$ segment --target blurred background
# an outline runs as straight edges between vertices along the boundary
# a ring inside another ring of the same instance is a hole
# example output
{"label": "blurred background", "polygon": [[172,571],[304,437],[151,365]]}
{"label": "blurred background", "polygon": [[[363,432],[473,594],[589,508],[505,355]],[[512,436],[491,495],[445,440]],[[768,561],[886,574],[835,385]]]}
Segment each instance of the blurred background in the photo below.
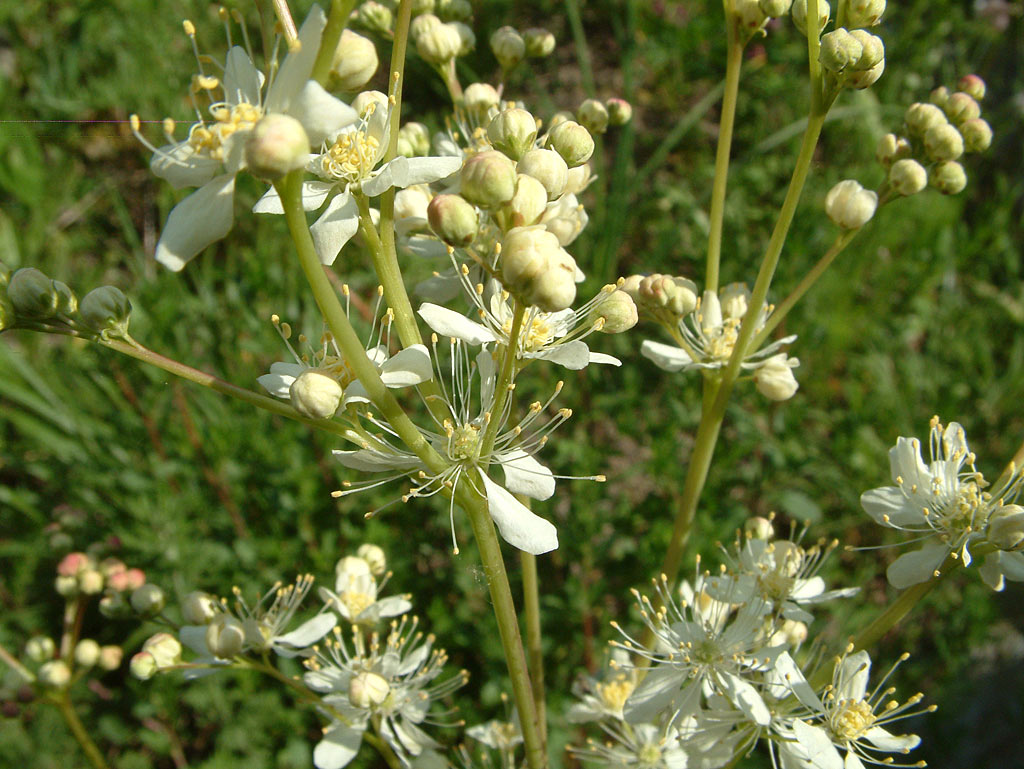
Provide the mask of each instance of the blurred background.
{"label": "blurred background", "polygon": [[[792,521],[811,521],[810,534],[860,548],[888,541],[859,509],[861,492],[890,482],[887,451],[899,435],[924,436],[932,414],[963,423],[982,472],[994,478],[1024,439],[1024,265],[1024,172],[1022,157],[1024,6],[1019,0],[910,0],[891,4],[877,32],[886,44],[886,73],[873,88],[841,95],[826,128],[770,297],[780,300],[829,246],[835,230],[821,209],[825,191],[845,177],[875,188],[885,176],[873,157],[878,137],[899,127],[906,106],[974,71],[989,84],[982,112],[996,133],[991,151],[967,158],[968,190],[949,199],[932,191],[886,206],[786,321],[802,387],[793,400],[773,405],[742,385],[730,407],[690,548],[712,563],[746,517],[777,511],[783,533]],[[462,555],[452,557],[445,506],[435,500],[394,507],[369,522],[362,514],[398,492],[331,499],[346,473],[329,458],[335,440],[82,343],[20,331],[0,336],[0,645],[15,651],[34,633],[56,634],[63,605],[52,589],[55,564],[67,550],[102,542],[102,552],[141,567],[174,598],[197,588],[226,595],[234,584],[252,596],[306,571],[330,582],[335,561],[366,540],[383,546],[395,573],[389,591],[411,593],[425,624],[473,679],[455,698],[470,725],[503,714],[504,662],[468,525],[457,517]],[[246,216],[264,186],[240,177],[234,232],[175,275],[153,262],[153,248],[177,194],[147,170],[148,154],[129,133],[126,118],[191,120],[186,88],[195,64],[181,18],[195,21],[202,51],[220,57],[226,48],[214,5],[192,0],[27,0],[0,7],[0,259],[10,267],[35,266],[83,293],[105,282],[124,288],[133,301],[132,334],[152,349],[247,387],[287,352],[268,319],[274,313],[318,337],[319,320],[279,218]],[[476,3],[477,51],[459,63],[462,83],[494,80],[497,66],[485,42],[498,25],[547,26],[560,42],[552,57],[519,67],[505,89],[540,117],[576,107],[587,96],[626,98],[634,107],[633,122],[606,135],[595,158],[599,179],[585,194],[591,223],[571,248],[592,289],[631,272],[671,272],[702,281],[718,110],[711,94],[724,75],[725,25],[718,2],[543,1]],[[617,370],[537,371],[524,387],[549,392],[558,376],[568,379],[560,404],[575,411],[543,455],[559,475],[607,474],[609,483],[564,482],[539,512],[557,522],[563,546],[540,561],[553,751],[583,736],[563,721],[572,679],[603,661],[612,621],[634,622],[628,589],[645,586],[662,561],[699,414],[698,378],[663,373],[638,354],[643,338],[662,339],[655,328],[639,327],[625,336],[595,338],[594,347],[624,359]],[[950,579],[873,653],[881,669],[905,650],[913,655],[897,674],[901,695],[923,690],[940,711],[910,725],[925,741],[914,757],[942,767],[1023,766],[1018,731],[1024,720],[1024,590],[1018,583],[995,595],[972,574]],[[82,718],[117,769],[309,767],[317,718],[259,679],[228,674],[185,685],[172,676],[140,684],[121,670],[75,691]],[[747,47],[727,201],[722,282],[753,281],[791,171],[807,106],[806,43],[786,19]],[[838,648],[893,597],[883,572],[899,550],[840,551],[825,566],[831,584],[863,586],[862,600],[834,605],[816,627]],[[0,766],[85,766],[55,710],[28,705],[0,721]],[[442,84],[422,61],[410,60],[404,114],[439,129],[447,106]],[[92,614],[84,634],[134,653],[153,629]],[[348,248],[333,269],[358,294],[369,298],[376,283],[358,248]],[[413,277],[431,268],[409,261]]]}

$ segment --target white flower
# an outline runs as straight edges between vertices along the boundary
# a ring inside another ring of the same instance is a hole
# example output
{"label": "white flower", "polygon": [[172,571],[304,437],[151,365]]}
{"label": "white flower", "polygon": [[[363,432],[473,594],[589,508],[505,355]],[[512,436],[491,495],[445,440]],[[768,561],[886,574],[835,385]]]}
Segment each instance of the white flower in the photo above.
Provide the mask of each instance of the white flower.
{"label": "white flower", "polygon": [[[245,168],[244,145],[256,124],[265,114],[282,113],[295,118],[301,123],[311,141],[318,143],[358,117],[351,108],[330,95],[310,77],[326,18],[322,10],[314,5],[299,33],[300,48],[286,57],[270,82],[252,63],[252,58],[245,48],[237,46],[229,49],[220,76],[209,75],[202,68],[208,57],[199,58],[199,73],[194,82],[208,95],[219,88],[224,98],[208,104],[209,122],[202,118],[190,128],[188,139],[177,143],[172,137],[173,121],[165,121],[165,132],[170,143],[158,149],[153,147],[138,132],[138,119],[133,117],[133,127],[140,140],[153,151],[152,171],[176,188],[195,187],[200,188],[177,204],[170,214],[156,249],[156,259],[175,272],[211,243],[224,237],[232,226],[235,176]],[[194,40],[195,31],[190,22],[186,22],[186,30]]]}
{"label": "white flower", "polygon": [[[884,526],[914,533],[923,544],[920,549],[901,555],[888,567],[887,576],[893,586],[901,589],[931,579],[947,557],[960,558],[965,566],[972,564],[971,546],[984,542],[989,516],[997,509],[1014,498],[1020,489],[1021,476],[1012,474],[1000,488],[990,492],[983,490],[989,485],[975,467],[975,455],[969,451],[963,428],[955,421],[944,427],[935,416],[931,422],[929,464],[922,460],[920,443],[917,439],[900,437],[889,453],[892,477],[896,485],[866,491],[861,498],[862,507],[875,521]],[[994,589],[1002,589],[1004,578],[1024,580],[1024,555],[1017,552],[998,552],[987,554],[980,575]]]}
{"label": "white flower", "polygon": [[580,723],[605,719],[624,720],[623,707],[637,685],[637,670],[629,665],[629,656],[623,649],[614,649],[602,682],[591,676],[583,676],[573,688],[573,692],[581,701],[573,704],[567,712],[567,720],[572,723]]}
{"label": "white flower", "polygon": [[590,739],[586,749],[572,750],[585,761],[606,764],[617,769],[626,769],[632,767],[639,769],[686,769],[689,765],[687,752],[680,741],[678,732],[674,725],[669,723],[662,727],[646,723],[631,725],[618,722],[602,723],[602,727],[609,739],[602,744]]}
{"label": "white flower", "polygon": [[319,591],[321,598],[340,614],[344,619],[353,624],[374,624],[383,618],[401,615],[411,610],[412,606],[408,595],[393,596],[378,600],[378,591],[385,583],[378,584],[367,561],[360,557],[349,556],[341,559],[336,566],[336,581],[334,591],[321,587]]}

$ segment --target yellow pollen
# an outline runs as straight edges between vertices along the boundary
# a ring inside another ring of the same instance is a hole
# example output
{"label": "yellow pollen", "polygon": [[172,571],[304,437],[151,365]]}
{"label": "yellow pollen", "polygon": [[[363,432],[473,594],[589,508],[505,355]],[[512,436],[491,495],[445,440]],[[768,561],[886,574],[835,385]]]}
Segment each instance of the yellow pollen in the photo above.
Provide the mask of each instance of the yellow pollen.
{"label": "yellow pollen", "polygon": [[258,106],[244,102],[234,106],[218,105],[210,110],[215,122],[209,124],[197,123],[191,127],[188,142],[196,153],[203,153],[216,160],[223,160],[223,144],[230,136],[240,131],[251,131],[262,115],[262,109]]}
{"label": "yellow pollen", "polygon": [[830,726],[836,737],[845,741],[855,740],[872,727],[876,719],[872,708],[869,703],[863,700],[841,700],[838,708],[832,715],[830,719]]}
{"label": "yellow pollen", "polygon": [[334,178],[351,182],[359,181],[367,176],[376,164],[379,141],[360,130],[341,134],[322,157],[321,164],[325,174]]}

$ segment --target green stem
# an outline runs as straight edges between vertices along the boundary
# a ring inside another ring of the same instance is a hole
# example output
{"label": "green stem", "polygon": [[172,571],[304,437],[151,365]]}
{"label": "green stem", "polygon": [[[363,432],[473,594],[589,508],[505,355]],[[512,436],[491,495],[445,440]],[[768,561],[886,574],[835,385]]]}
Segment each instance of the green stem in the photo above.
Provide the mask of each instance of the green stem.
{"label": "green stem", "polygon": [[331,7],[327,22],[322,34],[320,46],[312,69],[311,78],[320,85],[326,87],[333,64],[335,52],[347,25],[348,19],[355,4],[355,0],[332,0]]}
{"label": "green stem", "polygon": [[389,769],[403,769],[402,763],[389,744],[383,739],[377,735],[369,732],[364,732],[363,737],[371,746],[375,748],[389,766]]}
{"label": "green stem", "polygon": [[718,286],[724,212],[728,173],[744,46],[737,29],[738,22],[735,15],[727,13],[728,46],[725,85],[720,123],[710,210],[710,228],[708,246],[705,290],[717,291]]}
{"label": "green stem", "polygon": [[493,449],[501,424],[501,416],[505,408],[513,381],[515,370],[515,363],[519,347],[519,339],[525,315],[525,305],[518,299],[514,299],[513,317],[509,334],[509,343],[504,349],[504,354],[501,371],[495,384],[494,401],[481,443],[479,456],[489,457]]}
{"label": "green stem", "polygon": [[566,15],[571,29],[581,78],[585,94],[589,97],[593,97],[596,91],[595,84],[585,32],[582,22],[578,0],[565,0]]}
{"label": "green stem", "polygon": [[57,708],[69,729],[92,765],[96,769],[110,769],[97,745],[93,742],[71,703],[69,696],[66,693],[51,701]]}
{"label": "green stem", "polygon": [[2,646],[0,646],[0,660],[7,664],[15,672],[27,682],[30,683],[35,681],[35,676],[16,658]]}
{"label": "green stem", "polygon": [[[539,586],[536,555],[520,551],[520,557],[523,585],[523,600],[525,616],[527,653],[529,661],[534,701],[542,737],[546,743],[547,736],[545,683],[544,678],[544,666],[542,646],[542,633],[539,596]],[[526,498],[520,498],[520,502],[527,503]]]}

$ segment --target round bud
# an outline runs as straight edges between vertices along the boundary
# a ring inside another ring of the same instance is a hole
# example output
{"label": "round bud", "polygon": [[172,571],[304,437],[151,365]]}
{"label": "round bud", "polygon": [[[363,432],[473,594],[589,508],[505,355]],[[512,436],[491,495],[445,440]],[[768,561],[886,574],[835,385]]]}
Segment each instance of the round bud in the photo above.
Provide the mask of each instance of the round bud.
{"label": "round bud", "polygon": [[101,597],[99,602],[98,609],[103,616],[110,618],[126,618],[132,616],[132,611],[130,606],[121,592],[108,592]]}
{"label": "round bud", "polygon": [[331,71],[332,85],[340,91],[357,91],[366,85],[376,72],[379,64],[376,47],[370,39],[345,28],[335,50]]}
{"label": "round bud", "polygon": [[622,279],[621,283],[618,287],[618,290],[622,291],[628,295],[639,305],[641,301],[640,286],[646,276],[638,274],[634,274]]}
{"label": "round bud", "polygon": [[545,212],[548,202],[548,196],[547,191],[542,183],[533,177],[520,173],[517,177],[515,196],[501,209],[506,215],[508,228],[526,226],[534,224]]}
{"label": "round bud", "polygon": [[90,668],[94,666],[99,662],[101,653],[101,647],[94,639],[82,639],[76,645],[74,652],[74,658],[77,665],[86,668]]}
{"label": "round bud", "polygon": [[533,149],[523,155],[518,164],[517,169],[519,173],[528,175],[536,179],[544,186],[549,200],[554,200],[563,194],[567,181],[568,168],[564,159],[556,151],[548,149]]}
{"label": "round bud", "polygon": [[422,12],[412,18],[410,26],[410,35],[415,42],[421,36],[425,35],[431,30],[442,25],[441,21],[435,14],[428,12]]}
{"label": "round bud", "polygon": [[739,24],[749,32],[752,33],[763,28],[767,22],[769,17],[762,9],[759,0],[735,0],[734,9],[735,14],[739,21]]}
{"label": "round bud", "polygon": [[909,158],[905,158],[895,162],[890,169],[889,182],[892,188],[900,194],[906,196],[922,191],[927,185],[928,177],[926,169],[917,161]]}
{"label": "round bud", "polygon": [[767,518],[760,516],[754,516],[744,521],[744,531],[750,538],[764,540],[771,539],[774,533],[774,528],[772,522]]}
{"label": "round bud", "polygon": [[412,15],[415,17],[422,14],[431,14],[436,10],[437,0],[412,0]]}
{"label": "round bud", "polygon": [[576,114],[578,122],[592,134],[601,134],[606,131],[609,123],[609,114],[604,104],[600,101],[596,99],[586,99],[579,107]]}
{"label": "round bud", "polygon": [[860,41],[844,28],[840,28],[824,35],[820,40],[819,61],[826,70],[837,73],[857,64],[863,53],[863,47]]}
{"label": "round bud", "polygon": [[153,658],[160,669],[178,664],[181,660],[182,647],[178,640],[168,632],[161,632],[152,636],[143,644],[142,651],[149,653]]}
{"label": "round bud", "polygon": [[828,193],[825,200],[825,211],[835,224],[844,229],[858,229],[868,222],[872,217],[876,209],[878,200],[875,192],[863,188],[860,183],[854,180],[844,180],[835,185]]}
{"label": "round bud", "polygon": [[525,46],[525,52],[527,57],[536,58],[542,58],[551,54],[555,50],[556,42],[554,35],[546,29],[542,28],[531,28],[524,30],[522,35]]}
{"label": "round bud", "polygon": [[[430,199],[426,190],[423,186],[418,185],[398,190],[395,195],[394,214],[396,221],[407,220],[426,220],[428,216],[427,210]],[[413,221],[407,221],[403,226],[414,227],[417,223]]]}
{"label": "round bud", "polygon": [[214,656],[223,659],[230,659],[239,655],[242,651],[245,643],[246,635],[243,625],[237,618],[227,614],[220,614],[207,625],[205,636],[206,646]]}
{"label": "round bud", "polygon": [[68,316],[75,314],[78,308],[78,301],[73,291],[67,285],[60,281],[54,279],[53,287],[57,294],[57,303],[56,310],[57,314]]}
{"label": "round bud", "polygon": [[556,237],[541,226],[514,228],[507,233],[501,244],[500,262],[502,281],[509,290],[518,293],[523,293],[529,285],[549,269],[550,263],[555,254],[562,249]]}
{"label": "round bud", "polygon": [[392,11],[386,6],[374,0],[366,0],[357,8],[355,18],[359,25],[370,31],[385,35],[390,33],[393,21]]}
{"label": "round bud", "polygon": [[87,569],[93,567],[94,563],[92,558],[85,553],[76,551],[66,554],[57,565],[57,573],[61,576],[76,576]]}
{"label": "round bud", "polygon": [[494,150],[490,150],[479,153],[467,160],[463,167],[461,175],[461,193],[468,201],[485,209],[492,210],[511,200],[515,192],[516,168],[513,162],[501,152]]}
{"label": "round bud", "polygon": [[984,100],[986,92],[986,86],[983,80],[978,75],[970,74],[960,78],[957,84],[958,89],[968,94],[978,101]]}
{"label": "round bud", "polygon": [[529,150],[533,148],[537,135],[537,122],[533,115],[525,109],[517,108],[502,110],[492,118],[487,128],[487,137],[493,146],[513,160],[518,160]]}
{"label": "round bud", "polygon": [[182,603],[182,612],[185,623],[191,625],[205,625],[212,621],[220,612],[220,604],[212,595],[199,591],[194,591],[186,595]]}
{"label": "round bud", "polygon": [[66,597],[73,597],[79,593],[78,581],[76,577],[68,576],[59,576],[55,578],[54,589],[60,595]]}
{"label": "round bud", "polygon": [[798,358],[787,358],[786,353],[780,353],[769,358],[754,372],[755,388],[763,395],[773,401],[780,401],[787,400],[795,394],[799,386],[792,372],[793,368],[799,364]]}
{"label": "round bud", "polygon": [[141,569],[135,568],[131,568],[123,573],[125,581],[125,590],[134,590],[146,583],[145,573]]}
{"label": "round bud", "polygon": [[938,161],[956,160],[963,154],[964,144],[962,136],[954,126],[948,123],[935,125],[928,129],[924,136],[924,142],[926,153],[931,160]]}
{"label": "round bud", "polygon": [[105,585],[105,580],[101,572],[96,569],[87,569],[78,575],[77,579],[80,592],[86,595],[95,595],[101,593]]}
{"label": "round bud", "polygon": [[120,646],[114,645],[106,645],[101,647],[98,663],[101,668],[106,671],[112,671],[119,668],[123,659],[123,650]]}
{"label": "round bud", "polygon": [[374,90],[361,91],[352,101],[351,106],[354,111],[361,117],[366,117],[373,111],[379,110],[383,112],[387,111],[389,107],[389,100],[387,95],[382,92]]}
{"label": "round bud", "polygon": [[949,89],[944,86],[940,86],[932,90],[929,96],[929,101],[939,107],[944,109],[950,95]]}
{"label": "round bud", "polygon": [[518,64],[524,57],[526,53],[525,42],[518,32],[510,26],[503,26],[492,34],[490,40],[490,46],[499,64],[503,70],[509,70]]}
{"label": "round bud", "polygon": [[373,575],[378,577],[384,574],[386,569],[386,557],[382,548],[374,544],[366,543],[357,548],[357,556],[365,561],[370,566],[370,571]]}
{"label": "round bud", "polygon": [[590,131],[575,121],[567,120],[551,128],[545,142],[546,147],[556,151],[563,159],[568,167],[574,169],[586,163],[594,152],[595,144]]}
{"label": "round bud", "polygon": [[860,56],[851,66],[857,70],[871,70],[884,60],[884,45],[881,38],[862,29],[855,29],[848,33],[862,45],[862,52]]}
{"label": "round bud", "polygon": [[981,113],[981,108],[977,101],[967,93],[958,91],[950,96],[944,107],[944,111],[951,122],[955,125],[959,125],[968,120],[979,118]]}
{"label": "round bud", "polygon": [[62,660],[52,660],[43,664],[39,669],[37,673],[37,677],[40,684],[49,688],[56,689],[63,689],[69,685],[71,678],[71,671],[67,664]]}
{"label": "round bud", "polygon": [[[808,7],[807,0],[793,0],[791,7],[791,17],[796,27],[805,37],[807,33],[807,11]],[[830,17],[830,8],[829,3],[825,0],[818,0],[817,4],[819,17],[818,29],[819,33],[824,29],[828,22]]]}
{"label": "round bud", "polygon": [[759,0],[759,4],[762,12],[767,16],[771,18],[780,18],[790,11],[792,0]]}
{"label": "round bud", "polygon": [[357,579],[371,575],[371,566],[367,560],[359,556],[345,556],[336,563],[335,570],[338,583],[347,583]]}
{"label": "round bud", "polygon": [[476,46],[476,36],[471,27],[464,23],[458,21],[454,21],[449,24],[455,29],[459,36],[460,40],[460,47],[457,56],[463,56],[474,50]]}
{"label": "round bud", "polygon": [[910,144],[907,140],[892,133],[883,136],[878,143],[876,150],[876,157],[883,166],[889,167],[898,160],[911,157],[912,152],[912,148]]}
{"label": "round bud", "polygon": [[593,318],[603,320],[603,324],[599,329],[602,333],[615,334],[624,332],[634,327],[638,321],[638,310],[635,302],[626,292],[616,289],[610,293],[595,306],[591,312]]}
{"label": "round bud", "polygon": [[454,247],[462,247],[470,244],[477,235],[479,223],[476,209],[459,195],[449,194],[442,194],[434,197],[427,207],[427,216],[431,229],[446,243]]}
{"label": "round bud", "polygon": [[652,274],[641,279],[638,286],[637,299],[646,307],[653,310],[663,309],[676,316],[681,317],[687,315],[695,309],[697,302],[697,287],[693,282],[685,278],[659,274]]}
{"label": "round bud", "polygon": [[468,112],[480,119],[485,118],[491,109],[496,109],[500,102],[500,97],[494,87],[485,83],[472,83],[465,88],[463,95],[463,103]]}
{"label": "round bud", "polygon": [[450,23],[443,23],[438,20],[436,24],[431,24],[423,27],[420,33],[414,37],[417,51],[422,58],[429,63],[438,66],[446,64],[458,55],[464,43],[457,27]]}
{"label": "round bud", "polygon": [[886,6],[886,0],[848,0],[846,11],[847,23],[850,28],[856,28],[874,26],[878,24]]}
{"label": "round bud", "polygon": [[808,628],[806,624],[797,620],[784,620],[780,629],[776,635],[781,634],[783,641],[791,647],[797,647],[807,639],[808,635]]}
{"label": "round bud", "polygon": [[27,657],[34,662],[40,663],[53,658],[56,651],[55,643],[52,638],[45,636],[35,636],[26,643],[25,652]]}
{"label": "round bud", "polygon": [[861,70],[849,69],[844,72],[842,76],[842,82],[845,87],[858,90],[866,89],[879,80],[884,71],[885,65],[884,59],[870,69]]}
{"label": "round bud", "polygon": [[390,693],[390,686],[387,680],[376,673],[365,671],[355,675],[350,679],[349,688],[349,699],[352,705],[358,708],[369,709],[384,702]]}
{"label": "round bud", "polygon": [[990,125],[984,120],[980,118],[976,118],[967,121],[960,125],[960,130],[964,143],[965,152],[975,153],[985,151],[991,146],[993,135]]}
{"label": "round bud", "polygon": [[21,316],[32,319],[46,319],[55,316],[61,299],[54,285],[54,281],[36,268],[20,268],[11,275],[7,288],[7,295],[16,313]]}
{"label": "round bud", "polygon": [[154,656],[148,652],[143,651],[132,656],[129,665],[129,670],[132,676],[143,681],[151,679],[158,671],[159,667]]}
{"label": "round bud", "polygon": [[934,104],[924,103],[914,103],[906,111],[904,120],[910,133],[916,136],[923,136],[932,126],[944,124],[948,122],[943,110]]}
{"label": "round bud", "polygon": [[627,123],[631,120],[633,112],[631,104],[626,100],[619,98],[611,98],[606,101],[605,105],[608,115],[609,125],[616,126],[620,126]]}
{"label": "round bud", "polygon": [[272,181],[280,179],[292,171],[304,167],[310,152],[309,139],[301,123],[291,116],[277,113],[272,113],[262,118],[255,126],[246,142],[245,155],[247,166],[251,173],[259,178]]}
{"label": "round bud", "polygon": [[343,395],[343,389],[339,382],[331,376],[312,369],[307,369],[292,382],[289,389],[289,398],[291,404],[299,414],[313,420],[326,420],[334,416],[341,402]]}
{"label": "round bud", "polygon": [[528,287],[523,296],[526,301],[542,311],[552,313],[568,309],[576,299],[576,278],[577,265],[571,256],[563,249],[560,249],[550,262],[549,269]]}
{"label": "round bud", "polygon": [[930,178],[931,185],[941,193],[949,195],[957,194],[963,190],[967,183],[966,173],[962,165],[955,161],[943,161],[932,167]]}
{"label": "round bud", "polygon": [[991,515],[988,520],[987,539],[1002,551],[1018,551],[1024,549],[1024,507],[1014,504],[1007,504],[999,507]]}
{"label": "round bud", "polygon": [[467,22],[472,16],[472,6],[468,0],[438,0],[436,7],[436,11],[442,20],[447,21],[454,21]]}
{"label": "round bud", "polygon": [[399,154],[409,157],[419,157],[428,155],[430,148],[430,135],[426,126],[421,123],[412,121],[405,124],[399,129],[398,138],[398,148]]}
{"label": "round bud", "polygon": [[552,115],[548,122],[548,129],[550,130],[562,123],[574,119],[574,115],[570,112],[565,110],[561,110]]}
{"label": "round bud", "polygon": [[124,336],[127,332],[132,306],[130,301],[121,290],[113,286],[101,286],[87,293],[79,305],[79,315],[86,326],[97,333]]}
{"label": "round bud", "polygon": [[154,615],[159,613],[164,607],[166,603],[166,597],[164,591],[155,584],[149,583],[136,588],[131,595],[130,602],[133,610],[143,615]]}

